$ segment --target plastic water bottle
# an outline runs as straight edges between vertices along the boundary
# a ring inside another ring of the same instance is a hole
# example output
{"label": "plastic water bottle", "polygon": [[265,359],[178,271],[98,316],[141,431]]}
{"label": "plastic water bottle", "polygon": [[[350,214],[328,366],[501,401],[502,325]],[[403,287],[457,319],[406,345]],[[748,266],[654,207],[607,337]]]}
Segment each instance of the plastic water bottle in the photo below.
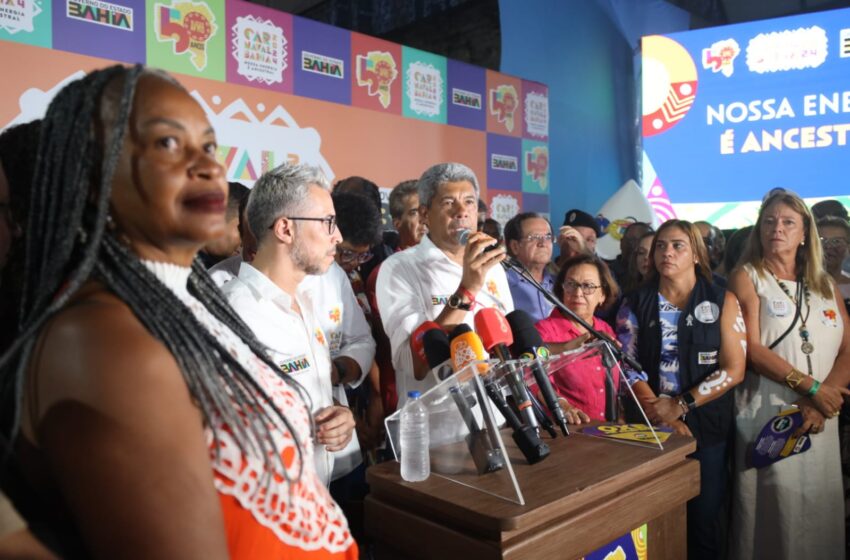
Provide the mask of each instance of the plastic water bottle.
{"label": "plastic water bottle", "polygon": [[406,481],[413,482],[422,481],[428,478],[430,474],[429,441],[429,418],[427,410],[421,401],[419,391],[409,391],[408,400],[402,410],[400,424],[401,438],[401,476]]}

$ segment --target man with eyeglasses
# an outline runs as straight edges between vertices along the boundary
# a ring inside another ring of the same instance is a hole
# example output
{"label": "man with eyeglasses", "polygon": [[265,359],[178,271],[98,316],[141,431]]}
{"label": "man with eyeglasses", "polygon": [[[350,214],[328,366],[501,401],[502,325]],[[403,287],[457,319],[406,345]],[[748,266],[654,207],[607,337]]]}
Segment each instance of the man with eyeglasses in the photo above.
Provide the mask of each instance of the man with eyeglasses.
{"label": "man with eyeglasses", "polygon": [[[555,275],[550,268],[553,250],[553,234],[550,222],[539,213],[527,212],[516,215],[507,222],[504,233],[506,246],[508,254],[523,265],[531,274],[534,279],[550,292],[554,289]],[[514,270],[508,270],[506,274],[515,308],[523,310],[533,317],[536,322],[548,317],[554,307],[533,285]]]}
{"label": "man with eyeglasses", "polygon": [[327,180],[317,167],[285,164],[265,173],[255,184],[250,194],[246,212],[250,228],[257,240],[256,255],[251,263],[242,262],[238,277],[223,285],[222,292],[235,311],[252,330],[284,375],[292,376],[304,389],[312,405],[311,409],[317,428],[314,460],[318,474],[325,484],[330,483],[334,472],[334,454],[352,445],[355,422],[351,410],[334,402],[331,386],[340,379],[333,379],[331,357],[327,338],[314,311],[314,303],[317,297],[315,284],[303,281],[309,276],[324,274],[333,263],[337,245],[342,241],[336,226],[336,216]]}
{"label": "man with eyeglasses", "polygon": [[506,314],[514,308],[505,273],[499,264],[505,254],[502,246],[487,250],[496,243],[492,237],[476,231],[479,193],[478,181],[473,171],[460,163],[444,163],[433,166],[424,172],[418,183],[421,216],[430,231],[415,247],[395,254],[384,261],[377,279],[377,301],[384,329],[390,338],[399,407],[403,406],[410,390],[424,391],[435,385],[426,363],[414,357],[409,344],[412,332],[426,321],[433,321],[449,332],[461,322],[472,326],[474,313],[483,307],[496,307]]}

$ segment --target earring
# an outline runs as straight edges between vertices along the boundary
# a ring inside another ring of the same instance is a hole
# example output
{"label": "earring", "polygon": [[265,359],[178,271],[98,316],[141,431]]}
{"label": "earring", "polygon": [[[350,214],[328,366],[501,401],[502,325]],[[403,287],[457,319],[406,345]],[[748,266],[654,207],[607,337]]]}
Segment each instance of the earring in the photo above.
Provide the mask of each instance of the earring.
{"label": "earring", "polygon": [[127,235],[119,228],[111,215],[111,211],[106,215],[105,224],[105,230],[119,242],[127,247],[130,247],[132,243]]}

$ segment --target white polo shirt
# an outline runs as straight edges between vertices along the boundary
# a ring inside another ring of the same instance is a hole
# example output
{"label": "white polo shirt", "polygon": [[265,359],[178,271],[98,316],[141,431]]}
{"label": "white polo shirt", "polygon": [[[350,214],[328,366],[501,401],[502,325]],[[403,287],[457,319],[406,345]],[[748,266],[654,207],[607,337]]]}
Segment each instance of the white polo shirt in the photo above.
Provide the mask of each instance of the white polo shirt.
{"label": "white polo shirt", "polygon": [[[324,332],[332,360],[339,356],[351,357],[361,367],[361,377],[347,385],[352,388],[358,387],[368,374],[375,356],[375,343],[370,328],[345,272],[335,261],[324,275],[308,275],[298,288],[310,290],[314,316]],[[358,437],[354,431],[351,441],[343,450],[334,453],[335,458],[332,480],[342,477],[361,464],[362,458]],[[238,275],[242,257],[237,254],[222,261],[208,270],[214,282],[224,291],[223,286]],[[332,386],[332,397],[343,406],[349,405],[343,386]]]}
{"label": "white polo shirt", "polygon": [[[295,299],[302,313],[296,313],[292,308],[292,298],[252,265],[242,262],[239,271],[239,276],[223,285],[222,292],[235,311],[252,330],[262,344],[268,347],[269,355],[284,375],[289,375],[305,389],[312,414],[333,404],[331,380],[331,362],[326,337],[314,315],[312,286],[301,283],[298,288]],[[326,486],[332,479],[334,457],[321,445],[315,445],[315,460],[317,473]]]}
{"label": "white polo shirt", "polygon": [[[374,359],[376,345],[369,325],[354,293],[347,275],[335,261],[324,275],[307,276],[301,286],[309,285],[313,295],[313,308],[316,319],[324,332],[328,343],[331,359],[341,356],[349,357],[359,364],[362,376],[347,385],[353,388],[359,386],[368,374]],[[332,480],[336,479],[349,473],[363,461],[355,431],[351,441],[346,448],[336,453]],[[338,385],[333,387],[333,396],[342,406],[349,406],[344,386]]]}
{"label": "white polo shirt", "polygon": [[229,281],[238,276],[241,263],[243,262],[241,253],[237,253],[219,262],[208,269],[207,272],[217,286],[220,288]]}
{"label": "white polo shirt", "polygon": [[[419,244],[391,256],[383,262],[377,278],[376,293],[379,311],[385,331],[390,339],[393,365],[395,369],[399,409],[405,404],[408,391],[417,390],[424,392],[437,384],[430,374],[420,381],[414,378],[412,357],[409,345],[409,338],[413,331],[425,321],[434,320],[441,312],[447,303],[448,297],[456,291],[462,278],[462,267],[435,246],[428,236],[424,236]],[[497,265],[488,270],[483,288],[476,296],[476,308],[465,315],[464,322],[474,329],[474,313],[482,307],[494,307],[506,314],[514,310],[513,302],[505,273],[501,266]]]}

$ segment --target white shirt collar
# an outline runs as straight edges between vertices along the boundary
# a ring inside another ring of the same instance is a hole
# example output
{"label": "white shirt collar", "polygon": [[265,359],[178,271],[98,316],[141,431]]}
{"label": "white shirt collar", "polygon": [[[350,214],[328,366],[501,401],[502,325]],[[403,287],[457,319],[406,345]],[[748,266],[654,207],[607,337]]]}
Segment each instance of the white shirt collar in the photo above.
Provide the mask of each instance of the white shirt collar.
{"label": "white shirt collar", "polygon": [[191,273],[191,268],[178,265],[173,263],[147,260],[141,260],[142,264],[161,282],[179,297],[189,296],[188,287],[188,279]]}
{"label": "white shirt collar", "polygon": [[436,259],[441,258],[447,262],[461,269],[463,267],[454,261],[442,250],[435,245],[428,235],[424,235],[419,243],[416,247],[422,254],[430,259]]}

